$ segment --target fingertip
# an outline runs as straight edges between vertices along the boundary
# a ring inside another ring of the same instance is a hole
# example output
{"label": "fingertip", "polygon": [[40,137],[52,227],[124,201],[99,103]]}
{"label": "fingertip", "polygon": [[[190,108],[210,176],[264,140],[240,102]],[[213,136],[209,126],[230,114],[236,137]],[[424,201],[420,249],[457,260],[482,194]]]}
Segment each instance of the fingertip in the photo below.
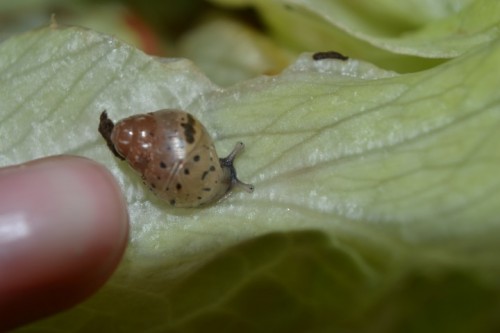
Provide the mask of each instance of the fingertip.
{"label": "fingertip", "polygon": [[0,311],[9,321],[6,327],[12,327],[67,308],[81,301],[97,290],[111,275],[122,258],[128,239],[128,215],[126,205],[115,179],[105,167],[89,159],[71,156],[57,156],[37,160],[23,165],[6,168],[0,171],[0,253],[9,253],[0,257],[0,272],[9,272],[0,276]]}

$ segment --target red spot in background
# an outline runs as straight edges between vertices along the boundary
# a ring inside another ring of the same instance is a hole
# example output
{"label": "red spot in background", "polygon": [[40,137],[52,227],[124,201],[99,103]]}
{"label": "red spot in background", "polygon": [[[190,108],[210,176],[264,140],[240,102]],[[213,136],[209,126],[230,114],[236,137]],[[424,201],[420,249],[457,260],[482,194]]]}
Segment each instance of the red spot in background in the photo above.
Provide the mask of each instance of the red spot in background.
{"label": "red spot in background", "polygon": [[156,32],[139,16],[133,13],[129,12],[125,15],[125,21],[126,25],[130,27],[132,31],[136,33],[140,41],[140,46],[143,51],[148,54],[158,56],[165,56],[165,53],[161,45],[160,39]]}

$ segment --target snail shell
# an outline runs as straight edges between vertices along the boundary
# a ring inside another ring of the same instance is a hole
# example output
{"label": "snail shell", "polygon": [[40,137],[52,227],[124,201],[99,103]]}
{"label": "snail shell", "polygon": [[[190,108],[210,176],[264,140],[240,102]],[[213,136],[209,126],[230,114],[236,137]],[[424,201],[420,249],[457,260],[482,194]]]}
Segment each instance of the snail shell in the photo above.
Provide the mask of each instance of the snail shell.
{"label": "snail shell", "polygon": [[216,202],[223,197],[236,185],[240,186],[249,192],[253,191],[253,186],[240,182],[237,178],[233,162],[238,153],[244,148],[243,143],[238,142],[232,152],[225,158],[218,157],[212,140],[204,126],[192,115],[184,111],[165,109],[154,112],[132,116],[119,121],[115,124],[108,117],[105,110],[100,117],[99,131],[106,141],[111,151],[119,158],[126,161],[134,170],[140,174],[144,184],[161,199],[176,207],[196,207]]}

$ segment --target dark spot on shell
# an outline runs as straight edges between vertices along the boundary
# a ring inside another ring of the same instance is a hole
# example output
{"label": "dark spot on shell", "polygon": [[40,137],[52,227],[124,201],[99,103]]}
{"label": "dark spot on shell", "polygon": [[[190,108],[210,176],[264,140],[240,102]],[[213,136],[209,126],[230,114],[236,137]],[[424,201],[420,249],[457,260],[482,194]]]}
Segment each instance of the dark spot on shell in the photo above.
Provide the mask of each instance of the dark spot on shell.
{"label": "dark spot on shell", "polygon": [[166,165],[162,160],[159,165],[160,165],[160,167],[164,169],[165,167],[166,169]]}
{"label": "dark spot on shell", "polygon": [[184,168],[184,173],[185,175],[189,175],[190,173],[189,169],[187,167],[185,170]]}
{"label": "dark spot on shell", "polygon": [[204,191],[208,192],[211,191],[211,188],[203,188],[203,192]]}
{"label": "dark spot on shell", "polygon": [[155,177],[158,179],[156,180],[161,180],[161,177],[159,176]]}
{"label": "dark spot on shell", "polygon": [[156,185],[153,183],[152,182],[151,187],[154,189],[156,189]]}
{"label": "dark spot on shell", "polygon": [[214,171],[216,170],[215,166],[211,165],[213,166],[210,166],[209,170],[213,172]]}
{"label": "dark spot on shell", "polygon": [[173,206],[175,206],[176,201],[173,199],[171,201],[170,199],[170,204]]}
{"label": "dark spot on shell", "polygon": [[194,136],[196,133],[196,131],[194,127],[195,121],[193,117],[189,114],[187,116],[187,123],[181,123],[181,125],[184,129],[184,136],[186,137],[186,141],[190,144],[194,143]]}
{"label": "dark spot on shell", "polygon": [[165,191],[169,191],[169,187],[167,187],[166,186]]}
{"label": "dark spot on shell", "polygon": [[200,200],[203,198],[200,196],[198,196],[197,199]]}
{"label": "dark spot on shell", "polygon": [[182,189],[182,185],[179,183],[176,184],[176,189],[178,190]]}
{"label": "dark spot on shell", "polygon": [[110,149],[115,156],[122,160],[126,159],[125,158],[119,154],[114,145],[114,144],[111,139],[111,134],[115,125],[112,120],[108,118],[106,110],[105,110],[101,113],[100,120],[98,130],[105,140],[109,149]]}
{"label": "dark spot on shell", "polygon": [[197,162],[200,160],[200,156],[199,155],[195,155],[193,158],[194,161]]}
{"label": "dark spot on shell", "polygon": [[203,181],[205,179],[209,172],[208,171],[204,171],[201,178]]}

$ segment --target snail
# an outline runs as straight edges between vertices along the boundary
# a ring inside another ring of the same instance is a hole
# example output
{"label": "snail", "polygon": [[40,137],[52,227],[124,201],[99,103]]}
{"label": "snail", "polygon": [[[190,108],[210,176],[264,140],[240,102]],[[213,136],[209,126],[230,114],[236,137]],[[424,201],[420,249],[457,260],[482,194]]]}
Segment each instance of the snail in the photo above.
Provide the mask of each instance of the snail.
{"label": "snail", "polygon": [[231,153],[226,158],[218,158],[212,139],[203,125],[192,115],[183,111],[171,109],[165,109],[149,113],[134,115],[119,121],[115,124],[108,118],[106,110],[102,112],[98,130],[106,141],[108,146],[115,156],[126,161],[134,170],[140,174],[144,184],[156,195],[161,199],[176,207],[197,207],[216,202],[227,195],[233,187],[238,186],[249,192],[253,192],[253,185],[243,183],[238,179],[233,163],[235,158],[242,150],[244,146],[242,142],[238,142]]}

